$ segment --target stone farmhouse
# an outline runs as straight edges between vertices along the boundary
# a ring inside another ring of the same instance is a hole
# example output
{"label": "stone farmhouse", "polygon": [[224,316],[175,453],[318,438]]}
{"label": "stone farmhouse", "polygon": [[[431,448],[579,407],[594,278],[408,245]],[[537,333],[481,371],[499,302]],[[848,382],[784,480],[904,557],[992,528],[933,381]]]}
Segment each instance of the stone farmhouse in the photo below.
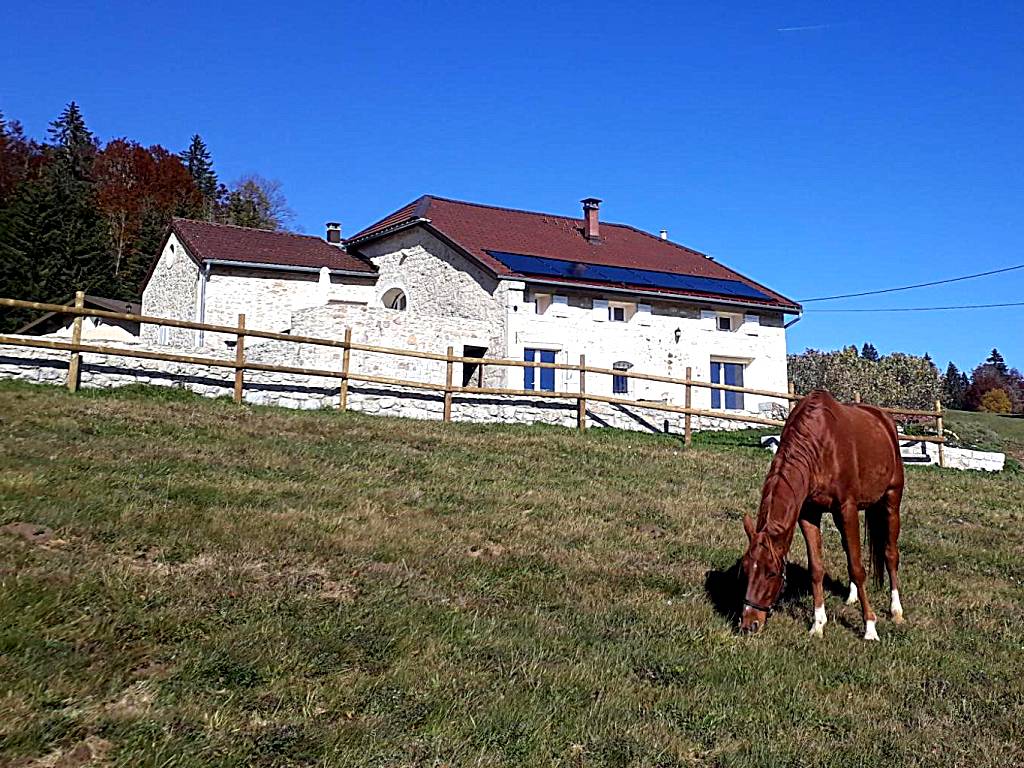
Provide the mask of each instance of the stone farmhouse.
{"label": "stone farmhouse", "polygon": [[[589,366],[683,377],[688,366],[696,379],[776,391],[786,391],[786,318],[801,313],[800,305],[703,254],[630,226],[599,221],[600,200],[588,197],[578,218],[423,196],[343,241],[339,225],[329,223],[326,239],[175,219],[143,293],[143,313],[234,325],[239,312],[246,313],[248,327],[338,338],[348,326],[359,342],[443,352],[451,345],[457,355],[512,358],[523,361],[577,363],[583,354]],[[521,390],[577,391],[578,373],[547,368],[506,368],[466,365],[460,371],[462,382]],[[652,401],[682,402],[681,387],[620,376],[587,376],[587,391]],[[772,402],[752,395],[695,389],[693,407],[754,412],[772,407]],[[232,337],[144,327],[142,335],[150,341],[182,347],[224,346]],[[396,375],[394,357],[364,363],[364,369]]]}

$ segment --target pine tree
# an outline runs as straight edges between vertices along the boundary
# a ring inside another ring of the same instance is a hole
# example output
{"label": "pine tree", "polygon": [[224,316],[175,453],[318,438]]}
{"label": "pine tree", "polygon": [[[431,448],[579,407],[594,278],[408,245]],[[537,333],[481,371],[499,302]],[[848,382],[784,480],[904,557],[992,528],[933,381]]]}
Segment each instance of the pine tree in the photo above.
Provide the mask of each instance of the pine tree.
{"label": "pine tree", "polygon": [[878,362],[880,356],[874,345],[869,343],[865,343],[862,348],[861,353],[861,357],[872,362]]}
{"label": "pine tree", "polygon": [[1008,370],[1007,366],[1003,357],[996,348],[993,348],[991,353],[985,362],[1001,374],[1005,376],[1007,374]]}
{"label": "pine tree", "polygon": [[961,373],[954,363],[950,361],[942,381],[943,388],[942,395],[942,400],[946,407],[955,410],[963,410],[969,383],[965,374]]}
{"label": "pine tree", "polygon": [[51,138],[54,160],[62,166],[61,170],[65,176],[64,181],[81,182],[88,181],[92,162],[98,150],[98,144],[94,136],[87,127],[83,116],[76,102],[71,101],[57,119],[51,123],[48,132]]}
{"label": "pine tree", "polygon": [[51,125],[49,132],[54,143],[43,147],[44,166],[37,180],[21,184],[9,205],[0,228],[0,252],[5,263],[25,265],[23,277],[16,283],[18,297],[48,302],[63,301],[77,290],[111,294],[113,283],[108,228],[96,205],[94,185],[90,176],[97,149],[97,141],[87,127],[77,104],[71,102]]}
{"label": "pine tree", "polygon": [[199,217],[205,220],[213,220],[221,195],[221,189],[214,169],[209,151],[199,134],[195,134],[192,138],[190,145],[182,156],[183,161],[203,199],[201,210],[197,212]]}

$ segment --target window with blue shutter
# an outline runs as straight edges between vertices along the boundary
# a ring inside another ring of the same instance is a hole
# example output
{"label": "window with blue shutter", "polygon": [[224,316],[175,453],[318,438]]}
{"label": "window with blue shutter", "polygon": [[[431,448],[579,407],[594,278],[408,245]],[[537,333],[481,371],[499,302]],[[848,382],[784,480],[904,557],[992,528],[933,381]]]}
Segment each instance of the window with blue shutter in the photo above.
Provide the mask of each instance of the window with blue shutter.
{"label": "window with blue shutter", "polygon": [[[743,374],[744,365],[737,363],[711,362],[711,382],[717,384],[723,384],[742,387],[744,383]],[[713,409],[722,409],[723,395],[724,393],[724,408],[730,410],[742,410],[744,406],[744,395],[740,392],[726,391],[711,389],[711,403]]]}
{"label": "window with blue shutter", "polygon": [[[622,375],[612,375],[612,384],[613,394],[629,394],[629,377]],[[626,361],[618,361],[613,364],[613,369],[619,371],[628,371],[633,365]]]}

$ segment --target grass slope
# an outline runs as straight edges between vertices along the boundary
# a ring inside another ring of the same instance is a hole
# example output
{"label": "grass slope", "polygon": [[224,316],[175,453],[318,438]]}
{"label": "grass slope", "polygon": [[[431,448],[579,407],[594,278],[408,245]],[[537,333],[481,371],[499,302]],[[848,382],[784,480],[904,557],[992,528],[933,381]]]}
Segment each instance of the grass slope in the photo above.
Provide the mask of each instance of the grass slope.
{"label": "grass slope", "polygon": [[[859,615],[841,603],[845,569],[835,529],[826,530],[829,623],[822,641],[807,637],[811,611],[803,569],[793,565],[789,590],[764,636],[746,640],[733,634],[736,575],[730,571],[745,542],[739,516],[754,509],[770,455],[758,448],[708,443],[686,451],[672,438],[593,430],[440,424],[342,414],[249,408],[173,395],[67,393],[55,388],[0,384],[0,524],[25,520],[53,528],[54,538],[39,543],[0,533],[0,765],[81,765],[90,757],[120,766],[298,765],[379,766],[1001,766],[1019,764],[1024,725],[1022,602],[1024,478],[918,468],[910,470],[902,540],[906,626],[880,621],[881,643],[864,643]],[[791,559],[805,561],[799,537]]]}
{"label": "grass slope", "polygon": [[962,441],[983,450],[991,450],[1006,453],[1020,463],[1024,462],[1024,416],[960,411],[948,411],[945,421],[946,426],[958,435]]}

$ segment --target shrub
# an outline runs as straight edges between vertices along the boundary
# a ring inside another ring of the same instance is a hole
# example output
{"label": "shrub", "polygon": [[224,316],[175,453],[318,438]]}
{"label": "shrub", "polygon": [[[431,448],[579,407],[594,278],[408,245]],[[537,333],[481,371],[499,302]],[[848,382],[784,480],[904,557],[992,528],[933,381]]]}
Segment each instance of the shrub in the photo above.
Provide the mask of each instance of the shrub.
{"label": "shrub", "polygon": [[788,356],[789,375],[799,393],[805,393],[813,389],[826,389],[839,400],[850,401],[854,399],[854,392],[859,392],[863,402],[892,407],[931,408],[940,396],[942,389],[942,382],[938,371],[929,359],[901,353],[892,353],[875,361],[862,357],[855,346],[851,346],[840,350],[830,351],[808,350],[801,354]]}
{"label": "shrub", "polygon": [[993,389],[988,391],[982,396],[980,404],[980,410],[993,413],[1010,413],[1012,406],[1011,401],[1007,393],[1002,389]]}

